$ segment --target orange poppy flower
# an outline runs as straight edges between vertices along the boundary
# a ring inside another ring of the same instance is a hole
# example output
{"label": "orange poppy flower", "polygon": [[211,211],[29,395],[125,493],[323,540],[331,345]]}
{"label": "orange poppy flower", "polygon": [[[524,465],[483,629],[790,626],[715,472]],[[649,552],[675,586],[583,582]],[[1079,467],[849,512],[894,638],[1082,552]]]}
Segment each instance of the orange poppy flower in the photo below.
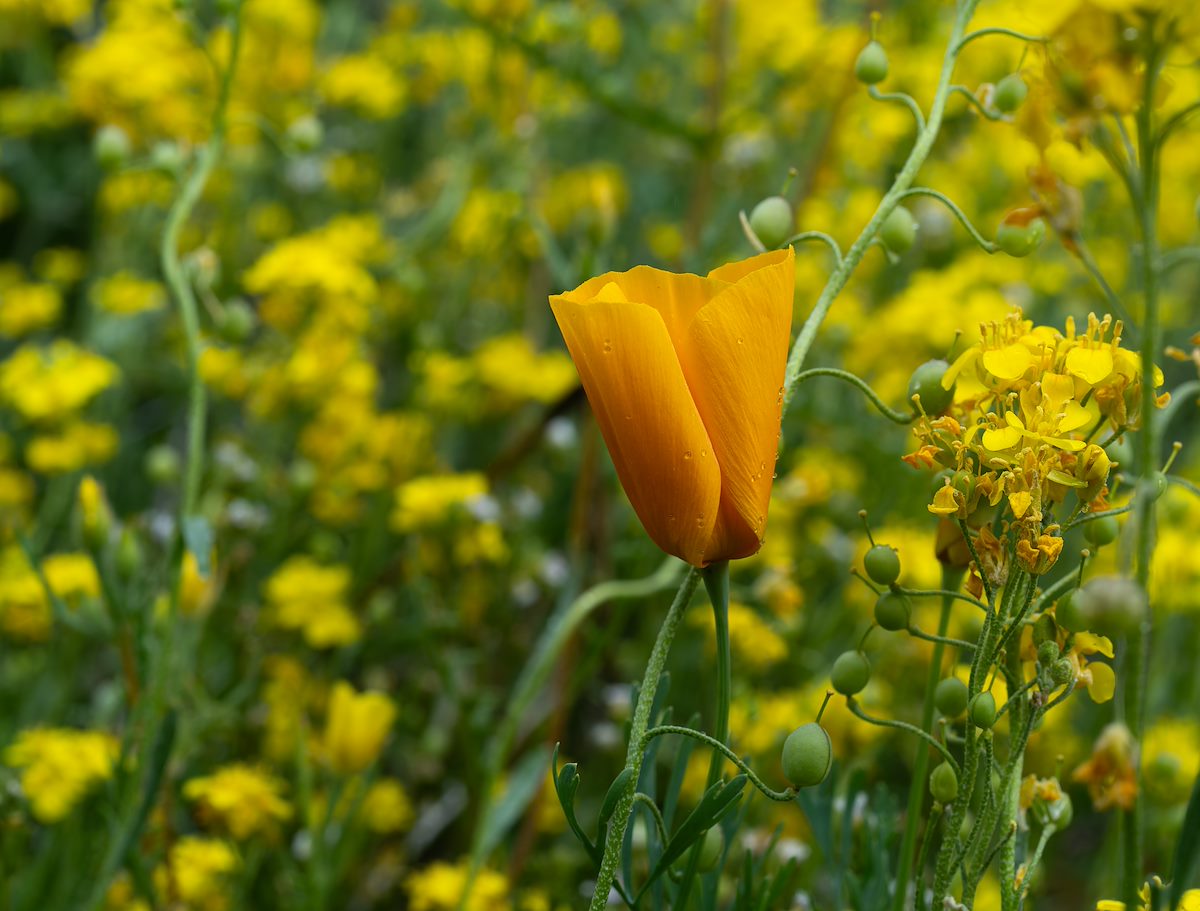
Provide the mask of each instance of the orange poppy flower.
{"label": "orange poppy flower", "polygon": [[749,556],[761,548],[780,432],[783,383],[790,336],[794,279],[794,253],[790,247],[720,267],[706,276],[670,273],[644,266],[593,278],[572,291],[549,298],[551,306],[577,368],[624,489],[647,532],[660,548],[696,566]]}

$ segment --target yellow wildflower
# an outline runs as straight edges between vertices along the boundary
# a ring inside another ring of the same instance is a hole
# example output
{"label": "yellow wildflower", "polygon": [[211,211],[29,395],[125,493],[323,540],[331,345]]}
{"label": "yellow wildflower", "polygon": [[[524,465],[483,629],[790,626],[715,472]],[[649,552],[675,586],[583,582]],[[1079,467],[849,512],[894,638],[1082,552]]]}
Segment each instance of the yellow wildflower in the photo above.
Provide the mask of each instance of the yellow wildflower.
{"label": "yellow wildflower", "polygon": [[401,485],[396,492],[395,508],[392,514],[392,526],[401,533],[415,531],[443,523],[449,518],[462,512],[471,502],[487,494],[487,482],[484,475],[477,473],[429,476],[416,478]]}
{"label": "yellow wildflower", "polygon": [[184,797],[197,803],[200,815],[225,829],[239,842],[258,834],[268,835],[276,831],[277,824],[291,818],[291,808],[281,795],[284,789],[283,782],[263,771],[241,763],[223,766],[211,775],[188,780],[183,787]]}
{"label": "yellow wildflower", "polygon": [[233,848],[224,841],[196,836],[185,836],[172,843],[167,863],[155,870],[155,882],[161,895],[171,893],[187,908],[197,911],[221,911],[228,906],[228,890],[231,876],[238,868],[238,858]]}
{"label": "yellow wildflower", "polygon": [[371,785],[364,798],[362,808],[362,817],[367,828],[378,834],[392,834],[407,829],[411,823],[414,815],[411,802],[401,783],[394,778],[381,778]]}
{"label": "yellow wildflower", "polygon": [[101,392],[113,384],[118,374],[116,366],[106,359],[81,349],[66,339],[58,339],[44,349],[25,344],[0,365],[0,401],[9,403],[25,418],[32,421],[42,421],[70,414],[80,409]]}
{"label": "yellow wildflower", "polygon": [[30,804],[34,816],[43,823],[54,823],[63,820],[94,786],[112,776],[118,752],[118,744],[115,738],[105,732],[76,730],[63,728],[33,728],[21,732],[14,743],[5,750],[3,758],[7,765],[22,769],[20,780],[22,789]]}
{"label": "yellow wildflower", "polygon": [[19,337],[54,324],[59,317],[62,307],[62,297],[58,289],[50,284],[31,283],[18,285],[0,291],[0,336],[11,338]]}
{"label": "yellow wildflower", "polygon": [[166,305],[166,292],[160,282],[142,278],[128,271],[123,270],[94,282],[91,291],[91,298],[95,306],[99,309],[118,316],[129,316],[160,309]]}
{"label": "yellow wildflower", "polygon": [[356,692],[350,684],[340,681],[334,685],[330,696],[322,742],[323,754],[326,762],[336,774],[353,775],[364,771],[374,763],[380,754],[395,718],[396,708],[388,697],[376,692]]}
{"label": "yellow wildflower", "polygon": [[306,642],[313,648],[328,648],[353,643],[362,636],[361,624],[344,600],[350,583],[350,572],[346,566],[323,566],[307,556],[294,556],[282,565],[266,582],[265,592],[269,608],[268,621],[279,627],[301,632]]}
{"label": "yellow wildflower", "polygon": [[[437,862],[411,874],[405,883],[412,911],[455,911],[465,886],[468,865]],[[509,897],[509,885],[506,877],[495,871],[485,869],[480,871],[475,881],[465,911],[489,911],[505,904]]]}

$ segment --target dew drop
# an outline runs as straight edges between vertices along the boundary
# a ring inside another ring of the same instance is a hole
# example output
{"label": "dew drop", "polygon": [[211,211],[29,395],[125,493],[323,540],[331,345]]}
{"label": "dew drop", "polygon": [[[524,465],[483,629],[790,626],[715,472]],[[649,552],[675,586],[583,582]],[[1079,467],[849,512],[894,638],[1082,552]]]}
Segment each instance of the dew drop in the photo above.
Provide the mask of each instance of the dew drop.
{"label": "dew drop", "polygon": [[692,451],[688,450],[684,452],[683,456],[685,460],[691,460],[693,457]]}
{"label": "dew drop", "polygon": [[701,457],[704,458],[708,457],[709,453],[710,452],[706,449],[702,449],[701,453]]}
{"label": "dew drop", "polygon": [[736,341],[738,345],[743,345],[744,343],[744,339],[740,337],[736,339]]}
{"label": "dew drop", "polygon": [[607,354],[612,352],[613,348],[612,344],[610,339],[605,339],[603,346],[603,352]]}

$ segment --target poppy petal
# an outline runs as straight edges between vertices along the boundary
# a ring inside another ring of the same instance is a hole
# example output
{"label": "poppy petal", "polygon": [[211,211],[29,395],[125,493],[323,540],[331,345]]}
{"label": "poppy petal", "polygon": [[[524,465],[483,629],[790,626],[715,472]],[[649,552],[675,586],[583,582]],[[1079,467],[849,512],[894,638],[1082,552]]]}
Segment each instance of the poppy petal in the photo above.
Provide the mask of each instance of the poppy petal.
{"label": "poppy petal", "polygon": [[706,558],[711,559],[736,559],[757,552],[763,539],[779,441],[783,386],[793,308],[794,254],[790,247],[719,269],[713,274],[738,278],[698,313],[688,329],[689,344],[681,348],[683,370],[720,465],[722,494],[720,517]]}
{"label": "poppy petal", "polygon": [[[703,565],[705,551],[717,519],[721,482],[716,453],[694,404],[665,324],[657,309],[642,304],[614,301],[581,302],[557,295],[549,302],[574,361],[623,486],[646,531],[660,548],[693,564]],[[607,280],[592,291],[592,296],[607,284]]]}

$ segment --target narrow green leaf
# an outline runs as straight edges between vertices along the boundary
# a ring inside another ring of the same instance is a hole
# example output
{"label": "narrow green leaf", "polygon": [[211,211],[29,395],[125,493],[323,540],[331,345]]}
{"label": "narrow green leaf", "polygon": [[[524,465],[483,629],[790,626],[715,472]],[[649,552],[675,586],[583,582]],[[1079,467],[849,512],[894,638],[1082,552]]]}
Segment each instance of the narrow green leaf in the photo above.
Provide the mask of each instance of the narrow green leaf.
{"label": "narrow green leaf", "polygon": [[1180,905],[1184,892],[1192,881],[1200,853],[1200,775],[1198,775],[1189,802],[1177,845],[1172,872],[1172,879],[1168,907],[1173,911]]}

